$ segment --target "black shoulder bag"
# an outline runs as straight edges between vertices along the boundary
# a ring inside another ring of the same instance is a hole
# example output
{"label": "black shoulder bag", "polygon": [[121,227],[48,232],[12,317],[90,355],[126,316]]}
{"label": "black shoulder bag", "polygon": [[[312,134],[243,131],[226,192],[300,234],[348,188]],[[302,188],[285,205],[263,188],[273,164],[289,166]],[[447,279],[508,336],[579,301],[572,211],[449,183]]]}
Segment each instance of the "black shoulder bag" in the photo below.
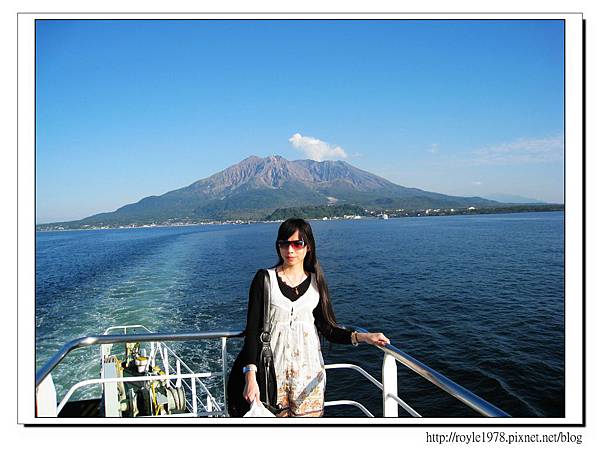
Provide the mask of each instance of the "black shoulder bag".
{"label": "black shoulder bag", "polygon": [[[264,303],[263,314],[263,330],[258,337],[260,348],[257,363],[257,382],[259,387],[261,400],[267,409],[276,414],[282,411],[276,406],[277,396],[277,384],[272,352],[270,344],[270,308],[271,304],[270,289],[270,280],[268,272],[264,271],[264,290],[263,299]],[[239,354],[234,363],[229,374],[227,385],[227,398],[228,412],[231,417],[242,417],[249,411],[250,405],[243,397],[243,392],[245,385],[242,363]]]}

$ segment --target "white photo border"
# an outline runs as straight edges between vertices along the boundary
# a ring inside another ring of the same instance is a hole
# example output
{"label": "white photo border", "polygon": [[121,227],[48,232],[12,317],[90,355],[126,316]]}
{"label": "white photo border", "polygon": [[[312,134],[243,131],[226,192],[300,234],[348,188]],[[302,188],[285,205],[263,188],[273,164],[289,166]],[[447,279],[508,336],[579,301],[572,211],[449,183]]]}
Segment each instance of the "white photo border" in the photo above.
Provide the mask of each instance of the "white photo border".
{"label": "white photo border", "polygon": [[[514,427],[519,426],[581,426],[585,425],[584,330],[584,213],[584,187],[582,182],[584,170],[583,101],[583,14],[557,14],[553,13],[525,14],[480,14],[458,13],[453,14],[305,13],[294,14],[282,13],[147,14],[143,13],[122,14],[20,13],[18,19],[18,344],[18,423],[36,425],[78,424],[131,425],[147,424],[158,425],[247,425],[247,419],[220,418],[87,419],[47,418],[35,418],[35,319],[35,256],[35,21],[39,19],[128,19],[279,19],[355,19],[432,20],[436,19],[513,20],[565,20],[565,109],[564,113],[565,153],[565,409],[565,418],[508,418],[504,419],[474,418],[437,418],[433,419],[395,418],[333,418],[303,419],[300,423],[287,420],[279,421],[285,425],[336,425],[450,426]],[[251,424],[279,425],[268,419],[254,419]]]}

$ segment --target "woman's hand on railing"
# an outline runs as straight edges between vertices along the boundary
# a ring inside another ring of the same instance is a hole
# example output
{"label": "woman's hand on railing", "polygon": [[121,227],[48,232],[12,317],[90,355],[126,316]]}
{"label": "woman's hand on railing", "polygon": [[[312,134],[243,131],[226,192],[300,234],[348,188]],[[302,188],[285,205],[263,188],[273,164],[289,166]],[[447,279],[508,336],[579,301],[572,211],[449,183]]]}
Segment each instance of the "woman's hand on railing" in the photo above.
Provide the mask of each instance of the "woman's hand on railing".
{"label": "woman's hand on railing", "polygon": [[390,343],[390,340],[382,333],[374,332],[376,333],[367,332],[369,333],[357,333],[356,337],[357,337],[358,342],[363,342],[368,343],[374,345],[378,345],[383,346]]}

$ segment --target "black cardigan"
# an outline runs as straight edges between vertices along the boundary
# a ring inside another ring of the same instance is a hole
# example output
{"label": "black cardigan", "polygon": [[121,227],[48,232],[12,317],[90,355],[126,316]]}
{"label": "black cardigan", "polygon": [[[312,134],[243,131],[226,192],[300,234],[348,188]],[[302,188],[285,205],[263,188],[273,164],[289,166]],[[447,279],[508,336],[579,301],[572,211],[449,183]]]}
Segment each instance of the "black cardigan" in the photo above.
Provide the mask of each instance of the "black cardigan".
{"label": "black cardigan", "polygon": [[[250,364],[256,364],[258,356],[258,334],[263,326],[264,284],[263,282],[265,270],[261,268],[256,274],[252,281],[249,293],[248,309],[244,345],[241,352],[242,366]],[[351,344],[351,337],[352,331],[338,327],[333,327],[324,319],[321,298],[317,306],[313,311],[317,330],[330,342],[342,344]],[[283,295],[292,301],[295,301],[303,295],[309,288],[313,274],[297,286],[299,294],[296,294],[295,289],[290,287],[282,281],[278,274],[276,277],[279,287]]]}

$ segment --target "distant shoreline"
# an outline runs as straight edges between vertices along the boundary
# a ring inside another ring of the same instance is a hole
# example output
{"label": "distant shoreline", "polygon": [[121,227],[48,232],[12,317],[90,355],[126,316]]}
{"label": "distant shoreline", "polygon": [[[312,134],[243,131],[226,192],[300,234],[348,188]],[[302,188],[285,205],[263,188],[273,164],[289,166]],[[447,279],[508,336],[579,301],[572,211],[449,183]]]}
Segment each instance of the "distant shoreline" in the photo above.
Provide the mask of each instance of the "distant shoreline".
{"label": "distant shoreline", "polygon": [[[518,206],[487,208],[447,208],[412,210],[400,210],[384,212],[372,212],[365,216],[327,217],[305,217],[306,220],[315,221],[360,220],[379,220],[400,219],[410,217],[466,216],[500,214],[509,214],[533,212],[564,212],[564,205],[525,205]],[[61,225],[36,225],[36,233],[64,231],[86,231],[126,229],[161,228],[181,227],[205,225],[247,225],[259,223],[279,223],[284,220],[247,220],[237,219],[238,220],[184,222],[140,224],[89,226],[73,228],[68,228]]]}

